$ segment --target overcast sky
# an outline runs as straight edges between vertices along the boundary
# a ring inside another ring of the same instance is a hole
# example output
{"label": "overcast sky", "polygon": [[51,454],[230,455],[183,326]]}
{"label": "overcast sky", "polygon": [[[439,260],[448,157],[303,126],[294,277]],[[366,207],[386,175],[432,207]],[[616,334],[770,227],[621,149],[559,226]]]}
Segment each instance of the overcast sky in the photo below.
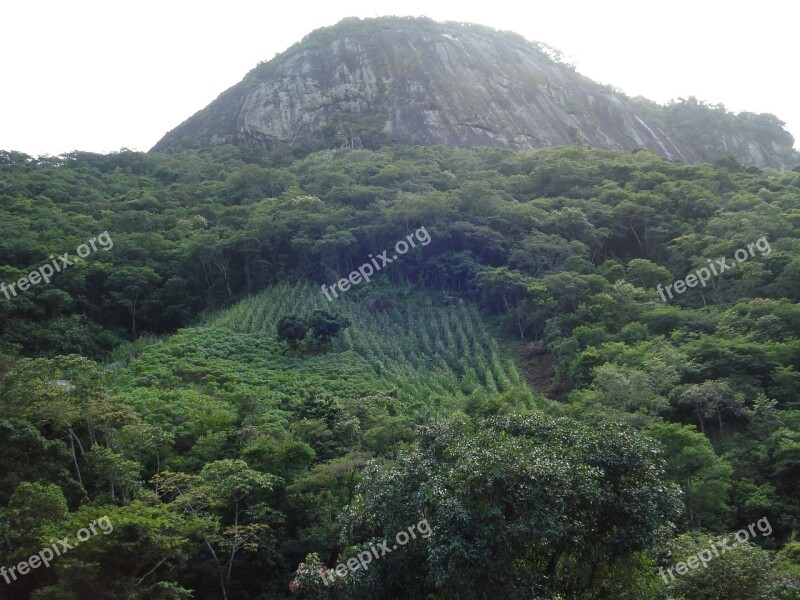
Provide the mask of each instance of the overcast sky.
{"label": "overcast sky", "polygon": [[260,61],[272,58],[315,28],[334,24],[346,16],[425,15],[435,19],[472,22],[513,31],[561,50],[584,75],[658,102],[693,95],[707,102],[724,104],[729,110],[775,113],[796,138],[800,138],[800,86],[797,82],[799,9],[794,2],[771,0],[745,3],[701,0],[661,2],[530,0],[439,1],[274,1],[138,0],[134,2],[73,0],[3,0],[0,15],[0,149],[55,155],[75,149],[108,153],[126,147],[145,151],[167,132],[238,81]]}

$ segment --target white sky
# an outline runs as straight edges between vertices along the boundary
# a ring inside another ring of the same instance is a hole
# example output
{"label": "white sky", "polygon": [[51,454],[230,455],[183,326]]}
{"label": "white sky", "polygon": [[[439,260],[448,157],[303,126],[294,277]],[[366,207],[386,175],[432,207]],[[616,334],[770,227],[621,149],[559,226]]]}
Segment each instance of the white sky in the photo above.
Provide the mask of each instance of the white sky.
{"label": "white sky", "polygon": [[56,154],[76,150],[107,152],[126,147],[145,151],[167,132],[238,81],[260,61],[272,58],[315,28],[334,24],[346,16],[425,15],[434,19],[473,22],[511,31],[558,48],[588,77],[620,88],[629,95],[642,95],[659,102],[692,95],[711,103],[723,102],[729,110],[775,113],[800,139],[800,86],[797,82],[799,2],[766,0],[755,2],[704,0],[659,2],[610,0],[571,1],[567,0],[397,1],[336,0],[332,1],[140,0],[134,2],[75,0],[1,0],[0,21],[0,149],[23,151],[31,155]]}

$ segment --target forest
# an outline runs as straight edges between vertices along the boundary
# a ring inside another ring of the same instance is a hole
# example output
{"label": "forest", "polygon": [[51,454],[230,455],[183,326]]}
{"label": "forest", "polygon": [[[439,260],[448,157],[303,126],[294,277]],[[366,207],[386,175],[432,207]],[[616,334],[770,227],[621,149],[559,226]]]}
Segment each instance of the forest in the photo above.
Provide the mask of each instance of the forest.
{"label": "forest", "polygon": [[[45,280],[0,298],[0,595],[8,600],[147,599],[455,599],[788,600],[800,598],[800,170],[757,169],[728,158],[692,166],[643,151],[623,152],[572,146],[527,151],[386,145],[372,149],[274,150],[225,145],[150,153],[129,151],[36,157],[0,151],[0,283],[15,283],[67,252],[72,263]],[[332,301],[321,291],[424,226],[430,238]],[[722,259],[734,266],[692,286],[690,277]],[[83,257],[78,248],[92,238],[114,240]]]}

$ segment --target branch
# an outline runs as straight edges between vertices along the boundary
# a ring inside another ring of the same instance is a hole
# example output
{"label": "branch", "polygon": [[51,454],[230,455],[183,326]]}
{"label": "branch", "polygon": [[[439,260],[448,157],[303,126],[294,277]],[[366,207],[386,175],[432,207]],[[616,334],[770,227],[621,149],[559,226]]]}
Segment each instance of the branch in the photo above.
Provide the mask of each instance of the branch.
{"label": "branch", "polygon": [[142,583],[144,579],[152,573],[162,564],[169,558],[169,554],[162,559],[149,571],[142,577],[141,577],[137,583],[137,588]]}

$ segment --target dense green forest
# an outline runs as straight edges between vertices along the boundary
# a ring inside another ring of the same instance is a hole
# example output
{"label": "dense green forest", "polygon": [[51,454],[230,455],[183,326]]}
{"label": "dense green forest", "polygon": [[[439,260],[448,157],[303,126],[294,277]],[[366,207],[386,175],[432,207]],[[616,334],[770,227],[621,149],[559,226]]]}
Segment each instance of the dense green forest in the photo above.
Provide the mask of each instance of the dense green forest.
{"label": "dense green forest", "polygon": [[[163,153],[72,154],[37,158],[0,151],[0,386],[0,599],[39,599],[487,598],[683,600],[800,599],[800,282],[800,170],[762,170],[728,159],[689,166],[647,153],[593,150],[578,146],[534,151],[388,146],[373,150],[276,151],[220,146]],[[393,260],[373,276],[330,299],[322,292],[386,250]],[[396,245],[422,228],[431,238],[397,257]],[[48,563],[34,566],[59,539],[73,545]],[[76,533],[92,524],[102,528],[83,541]],[[51,264],[49,281],[32,276]],[[715,271],[701,286],[700,272]]]}

